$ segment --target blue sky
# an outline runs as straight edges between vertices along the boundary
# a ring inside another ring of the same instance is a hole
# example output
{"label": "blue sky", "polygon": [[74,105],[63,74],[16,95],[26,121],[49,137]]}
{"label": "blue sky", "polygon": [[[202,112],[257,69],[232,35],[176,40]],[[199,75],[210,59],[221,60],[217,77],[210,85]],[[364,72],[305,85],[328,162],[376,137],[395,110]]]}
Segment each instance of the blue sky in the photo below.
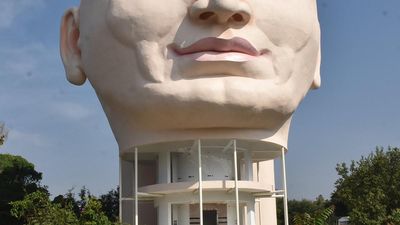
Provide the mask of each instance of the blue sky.
{"label": "blue sky", "polygon": [[[398,87],[400,83],[400,0],[319,0],[319,12],[323,39],[322,88],[310,93],[295,114],[289,140],[289,152],[287,156],[288,185],[290,198],[307,198],[312,199],[321,193],[328,198],[334,187],[334,183],[337,178],[335,170],[336,163],[356,160],[374,150],[376,146],[400,146],[400,104]],[[73,187],[77,189],[84,185],[95,194],[105,193],[118,184],[118,150],[107,121],[93,90],[88,83],[81,87],[72,86],[66,81],[58,51],[59,25],[61,16],[66,8],[78,5],[78,0],[61,1],[49,0],[0,0],[0,31],[0,121],[4,121],[10,130],[9,139],[0,151],[21,155],[36,165],[37,170],[44,173],[43,184],[48,185],[52,194],[62,194]]]}

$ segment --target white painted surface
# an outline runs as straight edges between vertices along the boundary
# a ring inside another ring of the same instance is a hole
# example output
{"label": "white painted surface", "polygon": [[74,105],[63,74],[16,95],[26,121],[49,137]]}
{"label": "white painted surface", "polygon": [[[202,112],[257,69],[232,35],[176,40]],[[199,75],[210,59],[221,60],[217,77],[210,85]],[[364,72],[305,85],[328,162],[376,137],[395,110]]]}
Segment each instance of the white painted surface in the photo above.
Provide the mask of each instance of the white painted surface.
{"label": "white painted surface", "polygon": [[189,204],[182,204],[180,205],[179,206],[178,225],[181,225],[190,224],[190,211]]}
{"label": "white painted surface", "polygon": [[[135,179],[134,172],[134,164],[132,161],[128,161],[121,159],[120,162],[120,169],[121,167],[120,175],[122,179],[121,180],[120,192],[121,200],[121,218],[122,222],[130,224],[134,224],[135,219],[134,216],[134,202],[133,198],[134,194]],[[130,200],[122,200],[125,198],[130,198]]]}
{"label": "white painted surface", "polygon": [[231,204],[227,204],[227,220],[228,224],[226,225],[237,225],[236,220],[236,207],[235,203],[229,203]]}
{"label": "white painted surface", "polygon": [[[286,147],[292,115],[308,91],[320,85],[319,65],[320,61],[320,31],[315,0],[277,1],[238,0],[218,1],[102,0],[90,1],[81,1],[80,9],[69,9],[62,19],[61,40],[61,53],[68,80],[74,84],[81,85],[88,79],[98,95],[119,146],[121,155],[132,153],[134,147],[157,143],[164,147],[162,143],[200,139],[228,139],[235,138],[253,142],[249,144],[255,146],[257,142],[274,149]],[[239,189],[236,159],[231,163],[231,157],[222,157],[216,152],[205,153],[204,163],[199,164],[199,174],[187,156],[178,156],[178,175],[183,181],[200,180],[200,201],[225,199],[225,196],[214,196],[208,193],[202,198],[202,167],[205,180],[219,180],[232,179],[234,171],[236,202],[242,201],[242,192],[239,199]],[[138,185],[137,162],[134,177],[131,165],[121,162],[121,196],[129,198],[135,195],[132,191]],[[169,183],[171,179],[169,148],[160,148],[159,162],[158,167],[158,183]],[[257,178],[263,185],[274,187],[273,166],[260,162]],[[169,225],[171,221],[170,201],[159,201],[159,225]],[[273,216],[267,215],[275,206],[263,199],[260,204],[261,225],[271,223]],[[247,155],[243,177],[248,179],[254,177]],[[268,158],[268,154],[251,149],[254,158],[262,160]],[[236,49],[224,49],[217,43],[223,43]],[[204,18],[205,12],[211,12],[213,16]],[[210,49],[215,52],[214,56],[209,54]],[[186,193],[174,197],[179,199]],[[130,209],[129,200],[126,207]]]}
{"label": "white painted surface", "polygon": [[[233,180],[233,156],[232,151],[227,152],[223,152],[219,149],[212,149],[202,148],[202,169],[203,167],[202,178],[204,180]],[[175,153],[173,154],[176,159],[178,165],[174,166],[176,169],[173,176],[177,177],[177,182],[194,181],[198,180],[197,166],[198,162],[197,150],[194,152],[189,151],[180,153]]]}
{"label": "white painted surface", "polygon": [[[165,199],[162,199],[158,200],[158,225],[172,225],[171,222],[172,219],[171,214],[171,204],[167,201]],[[146,215],[141,215],[144,216]]]}
{"label": "white painted surface", "polygon": [[247,219],[247,225],[256,225],[255,220],[255,201],[251,202],[249,202],[246,204],[246,208],[247,212],[246,211]]}
{"label": "white painted surface", "polygon": [[[68,10],[62,20],[61,44],[60,49],[68,80],[74,84],[81,85],[88,79],[99,97],[121,151],[145,144],[202,138],[238,138],[256,140],[273,143],[286,147],[290,121],[294,112],[308,91],[319,86],[320,42],[320,31],[315,0],[279,1],[241,0],[219,1],[193,1],[177,0],[171,1],[147,0],[91,0],[81,1],[80,8]],[[213,16],[204,20],[200,15],[205,12],[212,12]],[[209,55],[209,50],[216,50],[214,56]],[[233,46],[228,52],[222,46]]]}
{"label": "white painted surface", "polygon": [[202,148],[201,141],[199,140],[197,141],[198,159],[198,172],[199,190],[198,188],[199,196],[199,209],[200,225],[203,225],[203,193],[202,168]]}
{"label": "white painted surface", "polygon": [[139,163],[138,154],[138,149],[136,146],[135,150],[135,154],[134,169],[134,202],[135,206],[134,209],[135,213],[134,214],[135,218],[135,222],[134,225],[139,225],[139,221],[138,218],[139,214],[138,209],[139,211],[138,200],[138,161]]}
{"label": "white painted surface", "polygon": [[158,168],[158,183],[170,183],[171,179],[171,165],[170,152],[168,151],[160,151],[159,156],[159,158],[158,163],[159,161]]}
{"label": "white painted surface", "polygon": [[236,212],[236,221],[240,221],[240,213],[239,200],[239,196],[238,179],[238,167],[237,150],[237,144],[236,140],[233,140],[233,144],[234,152],[233,150],[234,158],[234,164],[235,182],[235,192]]}

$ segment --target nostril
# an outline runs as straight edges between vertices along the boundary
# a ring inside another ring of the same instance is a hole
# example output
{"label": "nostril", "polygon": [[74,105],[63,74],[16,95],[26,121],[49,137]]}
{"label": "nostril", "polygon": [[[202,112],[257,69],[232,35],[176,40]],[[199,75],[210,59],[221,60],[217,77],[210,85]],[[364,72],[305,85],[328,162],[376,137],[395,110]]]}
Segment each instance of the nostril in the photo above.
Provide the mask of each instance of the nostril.
{"label": "nostril", "polygon": [[244,21],[244,19],[242,15],[238,13],[235,13],[232,17],[232,19],[236,22],[240,22]]}
{"label": "nostril", "polygon": [[207,20],[215,14],[212,12],[204,12],[200,14],[199,17],[200,20]]}

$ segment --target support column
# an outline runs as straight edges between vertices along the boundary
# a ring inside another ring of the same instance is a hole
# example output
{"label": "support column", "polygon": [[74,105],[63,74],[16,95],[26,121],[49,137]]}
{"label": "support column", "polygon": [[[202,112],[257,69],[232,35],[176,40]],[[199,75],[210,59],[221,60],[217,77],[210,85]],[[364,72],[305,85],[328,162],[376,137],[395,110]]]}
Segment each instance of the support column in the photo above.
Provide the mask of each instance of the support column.
{"label": "support column", "polygon": [[236,140],[233,141],[234,153],[234,160],[235,184],[235,194],[236,212],[236,220],[238,225],[240,225],[240,218],[239,214],[240,212],[239,203],[239,199],[238,182],[238,173],[237,156],[237,151]]}
{"label": "support column", "polygon": [[237,225],[236,220],[236,204],[234,203],[228,203],[227,206],[227,225]]}
{"label": "support column", "polygon": [[162,200],[158,202],[158,225],[171,225],[172,218],[171,215],[171,204],[169,203],[165,200]]}
{"label": "support column", "polygon": [[252,161],[251,152],[247,150],[244,152],[245,166],[245,172],[246,172],[245,176],[245,180],[250,181],[254,180],[253,179],[253,165]]}
{"label": "support column", "polygon": [[119,199],[119,222],[122,223],[122,173],[121,158],[119,158],[119,197],[118,195]]}
{"label": "support column", "polygon": [[201,142],[199,139],[197,143],[198,151],[198,165],[199,189],[199,209],[200,225],[203,225],[203,194],[202,177],[202,172],[201,149]]}
{"label": "support column", "polygon": [[189,204],[183,204],[179,206],[178,224],[179,225],[183,225],[190,224],[190,208]]}
{"label": "support column", "polygon": [[252,201],[247,203],[247,213],[246,211],[247,217],[247,225],[256,225],[255,220],[255,201]]}
{"label": "support column", "polygon": [[138,219],[138,148],[135,148],[135,153],[134,170],[134,177],[135,177],[134,182],[134,186],[135,186],[134,190],[134,194],[135,212],[135,223],[133,224],[137,225],[139,224]]}
{"label": "support column", "polygon": [[171,163],[170,152],[168,151],[163,151],[159,153],[158,166],[158,183],[171,183]]}
{"label": "support column", "polygon": [[128,224],[134,224],[135,218],[134,213],[135,209],[134,205],[134,188],[135,184],[134,173],[135,175],[134,168],[134,164],[132,161],[128,161],[120,158],[120,222]]}
{"label": "support column", "polygon": [[[258,213],[258,217],[259,225],[266,225],[277,224],[276,203],[276,198],[259,198],[257,206]],[[268,161],[264,161],[257,163],[258,165],[259,176],[258,177],[260,184],[266,187],[271,188],[275,190],[274,186],[275,186],[274,162],[272,159]]]}
{"label": "support column", "polygon": [[283,201],[284,209],[284,217],[285,225],[289,225],[288,212],[288,197],[286,179],[286,169],[285,154],[285,150],[282,146],[281,152],[282,166],[282,184],[284,192],[284,197]]}
{"label": "support column", "polygon": [[175,204],[171,206],[172,214],[172,225],[177,225],[182,223],[179,220],[179,205]]}

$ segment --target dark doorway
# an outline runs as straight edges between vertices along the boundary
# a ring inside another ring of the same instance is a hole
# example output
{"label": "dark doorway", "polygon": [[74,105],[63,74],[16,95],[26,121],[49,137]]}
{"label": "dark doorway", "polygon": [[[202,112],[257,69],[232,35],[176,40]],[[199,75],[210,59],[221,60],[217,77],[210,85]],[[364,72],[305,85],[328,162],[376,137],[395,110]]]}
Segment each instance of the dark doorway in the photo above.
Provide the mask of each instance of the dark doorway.
{"label": "dark doorway", "polygon": [[215,210],[204,210],[203,213],[203,221],[204,225],[218,225],[217,220],[218,216],[217,218],[217,211]]}

